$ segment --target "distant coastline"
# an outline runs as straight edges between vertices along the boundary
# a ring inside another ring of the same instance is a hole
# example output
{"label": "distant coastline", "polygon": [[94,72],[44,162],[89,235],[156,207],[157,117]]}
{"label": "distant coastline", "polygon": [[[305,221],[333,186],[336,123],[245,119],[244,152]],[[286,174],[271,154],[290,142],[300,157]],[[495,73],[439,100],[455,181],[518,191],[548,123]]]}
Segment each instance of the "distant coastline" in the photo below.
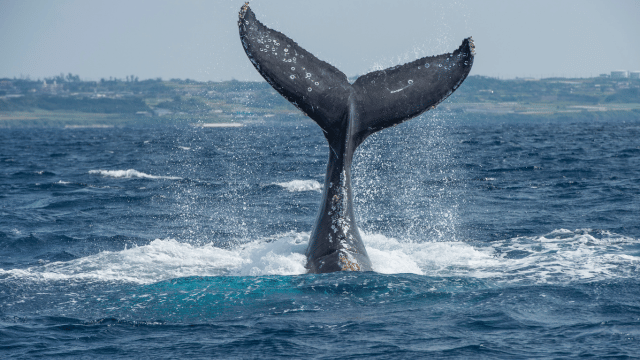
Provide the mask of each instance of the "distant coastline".
{"label": "distant coastline", "polygon": [[[265,82],[200,82],[176,79],[166,80],[159,79],[141,80],[136,77],[95,81],[82,81],[78,75],[69,74],[41,80],[0,78],[0,127],[69,127],[180,124],[246,124],[269,121],[287,121],[305,116],[282,97]],[[502,80],[483,76],[470,76],[450,98],[440,105],[436,112],[463,121],[541,121],[553,119],[586,120],[640,119],[640,79],[600,77],[582,79],[569,79],[563,78]]]}

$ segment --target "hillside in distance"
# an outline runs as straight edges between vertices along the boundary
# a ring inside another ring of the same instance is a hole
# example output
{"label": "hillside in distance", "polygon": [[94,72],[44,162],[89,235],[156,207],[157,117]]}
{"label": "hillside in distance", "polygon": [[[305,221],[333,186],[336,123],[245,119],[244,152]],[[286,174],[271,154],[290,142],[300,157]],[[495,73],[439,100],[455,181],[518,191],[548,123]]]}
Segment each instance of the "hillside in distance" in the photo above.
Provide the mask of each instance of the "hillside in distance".
{"label": "hillside in distance", "polygon": [[[201,82],[177,79],[166,80],[156,79],[140,80],[134,76],[128,76],[124,79],[111,78],[98,81],[82,81],[78,75],[62,75],[38,80],[0,78],[0,127],[53,126],[103,124],[120,125],[131,124],[150,125],[172,123],[202,123],[276,121],[305,117],[302,113],[282,97],[265,82],[242,82],[234,80],[221,82]],[[640,79],[615,79],[604,77],[571,79],[561,78],[533,79],[528,78],[504,80],[481,76],[469,76],[461,87],[448,99],[440,105],[436,111],[454,115],[458,120],[501,119],[507,116],[525,121],[532,121],[552,117],[563,117],[574,119],[640,118]]]}

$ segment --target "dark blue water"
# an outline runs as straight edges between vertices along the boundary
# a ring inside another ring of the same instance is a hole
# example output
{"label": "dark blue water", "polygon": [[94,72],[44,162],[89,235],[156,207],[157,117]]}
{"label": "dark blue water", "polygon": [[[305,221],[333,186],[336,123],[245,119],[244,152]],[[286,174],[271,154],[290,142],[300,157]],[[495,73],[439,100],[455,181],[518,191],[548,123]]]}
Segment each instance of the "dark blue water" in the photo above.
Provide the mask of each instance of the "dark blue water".
{"label": "dark blue water", "polygon": [[320,129],[309,120],[249,124],[243,128],[157,127],[63,129],[0,129],[0,357],[91,358],[364,358],[512,358],[640,358],[640,121],[611,123],[468,123],[441,115],[428,115],[375,135],[362,145],[353,161],[357,217],[376,273],[305,274],[303,254],[319,203],[328,150]]}

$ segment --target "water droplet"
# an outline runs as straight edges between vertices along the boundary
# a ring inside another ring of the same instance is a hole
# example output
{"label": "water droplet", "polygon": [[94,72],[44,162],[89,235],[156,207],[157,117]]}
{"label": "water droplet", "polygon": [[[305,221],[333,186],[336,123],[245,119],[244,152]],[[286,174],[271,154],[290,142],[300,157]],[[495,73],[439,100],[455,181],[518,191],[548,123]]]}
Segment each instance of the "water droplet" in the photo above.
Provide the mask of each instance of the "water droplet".
{"label": "water droplet", "polygon": [[319,86],[319,82],[315,82],[316,87],[318,84]]}
{"label": "water droplet", "polygon": [[442,67],[442,64],[440,64],[437,66]]}
{"label": "water droplet", "polygon": [[294,71],[295,69],[295,67],[291,67],[291,70]]}
{"label": "water droplet", "polygon": [[430,64],[429,63],[425,63],[424,67],[425,65],[425,69],[430,67]]}
{"label": "water droplet", "polygon": [[269,48],[270,46],[271,45],[266,45],[266,48]]}
{"label": "water droplet", "polygon": [[285,47],[284,52],[288,52],[288,48],[287,50]]}
{"label": "water droplet", "polygon": [[413,80],[408,80],[408,84],[413,84]]}
{"label": "water droplet", "polygon": [[310,78],[312,75],[312,74],[307,72],[306,74],[306,78]]}
{"label": "water droplet", "polygon": [[291,45],[287,45],[287,47],[291,47]]}
{"label": "water droplet", "polygon": [[291,74],[293,75],[290,75],[291,80],[292,79],[295,79],[295,75]]}
{"label": "water droplet", "polygon": [[311,86],[310,88],[309,86],[308,91],[311,92],[312,90]]}

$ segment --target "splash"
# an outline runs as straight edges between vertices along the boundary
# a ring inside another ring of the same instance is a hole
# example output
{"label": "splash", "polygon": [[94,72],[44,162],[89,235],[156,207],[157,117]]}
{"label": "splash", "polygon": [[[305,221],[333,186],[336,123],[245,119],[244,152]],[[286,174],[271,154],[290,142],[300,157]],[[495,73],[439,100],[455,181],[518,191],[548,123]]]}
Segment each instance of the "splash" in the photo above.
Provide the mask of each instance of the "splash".
{"label": "splash", "polygon": [[[363,234],[375,272],[386,274],[409,273],[434,277],[487,279],[498,282],[521,283],[563,283],[573,281],[593,281],[624,277],[637,277],[640,270],[640,257],[628,254],[627,248],[639,245],[637,240],[611,233],[584,229],[572,231],[561,229],[541,236],[515,238],[496,242],[489,246],[477,246],[463,242],[421,242],[403,241],[378,234]],[[0,279],[27,279],[35,281],[74,281],[91,282],[120,281],[145,284],[189,276],[238,276],[301,275],[306,273],[304,252],[307,246],[309,234],[290,232],[225,249],[209,244],[197,246],[171,239],[157,239],[146,245],[112,252],[108,251],[65,262],[54,262],[23,269],[0,270]]]}

